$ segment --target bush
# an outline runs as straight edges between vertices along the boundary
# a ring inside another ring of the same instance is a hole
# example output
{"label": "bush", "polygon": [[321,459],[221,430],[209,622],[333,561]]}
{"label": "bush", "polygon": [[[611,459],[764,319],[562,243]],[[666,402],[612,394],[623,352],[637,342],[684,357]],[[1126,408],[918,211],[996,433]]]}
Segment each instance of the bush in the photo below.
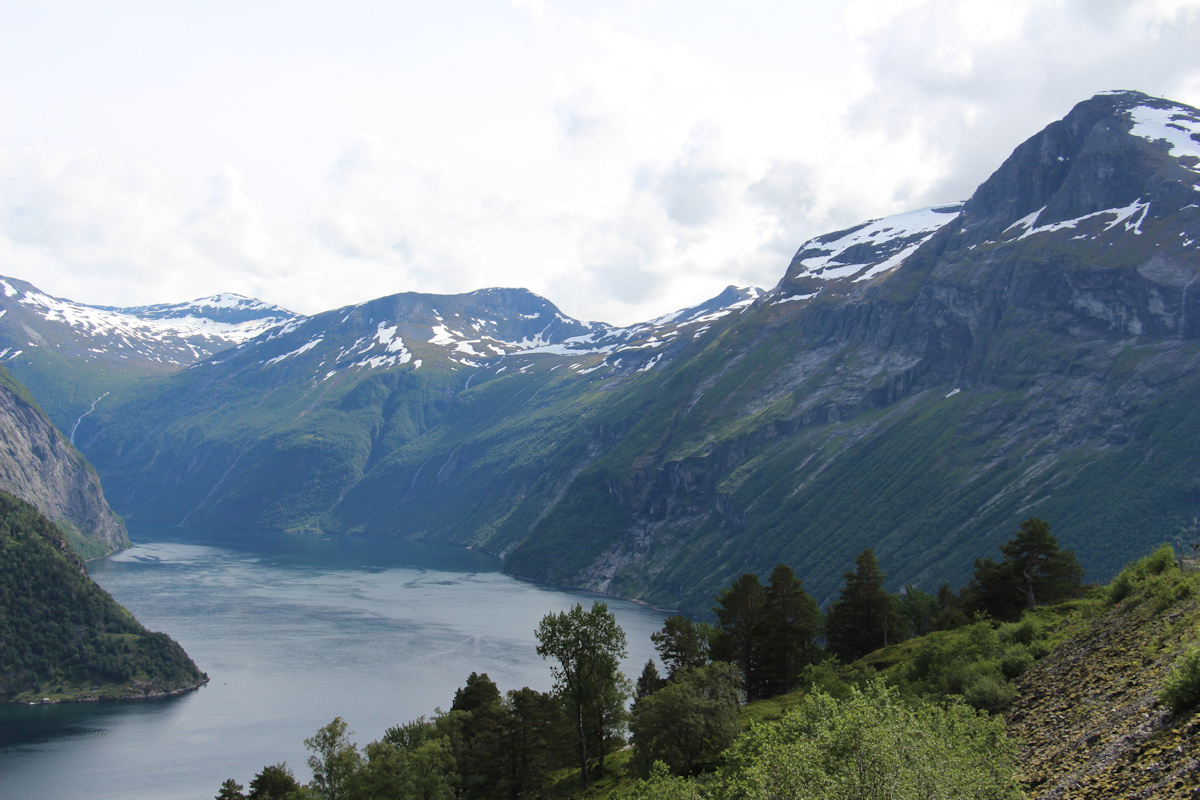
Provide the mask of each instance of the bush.
{"label": "bush", "polygon": [[1005,736],[1001,720],[981,714],[960,704],[909,703],[878,680],[840,700],[820,693],[811,694],[780,722],[751,728],[728,753],[728,761],[713,783],[721,787],[709,796],[755,799],[799,797],[821,800],[850,797],[939,797],[1000,799],[1020,796],[1013,778],[1014,748]]}
{"label": "bush", "polygon": [[1190,709],[1200,704],[1200,646],[1192,645],[1177,661],[1171,672],[1166,678],[1158,695],[1160,701],[1177,713]]}
{"label": "bush", "polygon": [[1174,570],[1176,564],[1174,550],[1169,544],[1163,544],[1150,554],[1125,567],[1111,583],[1108,589],[1108,600],[1111,605],[1115,605],[1132,596],[1140,585],[1149,578],[1163,575]]}
{"label": "bush", "polygon": [[1009,706],[1016,697],[1017,692],[1014,687],[1000,676],[993,674],[981,674],[973,678],[964,689],[962,695],[965,702],[976,709],[993,713],[1001,711]]}
{"label": "bush", "polygon": [[1002,625],[999,634],[1001,640],[1006,643],[1017,643],[1028,646],[1038,639],[1042,639],[1045,635],[1044,625],[1037,619],[1031,616],[1026,616],[1020,622]]}
{"label": "bush", "polygon": [[1001,672],[1007,679],[1012,680],[1020,676],[1030,667],[1035,659],[1029,648],[1022,644],[1016,644],[1006,650],[1002,655],[1000,661]]}

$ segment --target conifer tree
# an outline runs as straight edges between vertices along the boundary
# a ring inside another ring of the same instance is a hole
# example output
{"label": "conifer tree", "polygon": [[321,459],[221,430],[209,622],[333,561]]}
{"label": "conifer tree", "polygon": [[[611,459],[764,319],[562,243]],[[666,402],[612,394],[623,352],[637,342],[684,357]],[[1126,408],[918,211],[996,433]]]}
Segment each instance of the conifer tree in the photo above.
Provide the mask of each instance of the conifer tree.
{"label": "conifer tree", "polygon": [[1014,619],[1024,610],[1035,610],[1040,602],[1055,602],[1076,596],[1081,592],[1083,571],[1072,550],[1061,550],[1046,521],[1032,517],[1022,522],[1016,536],[999,547],[1004,558],[1000,563],[990,558],[976,559],[974,577],[967,591],[971,607],[998,619]]}
{"label": "conifer tree", "polygon": [[666,619],[663,628],[651,635],[651,639],[667,670],[667,679],[671,679],[679,669],[704,666],[708,662],[707,642],[701,635],[694,621],[684,615],[676,614]]}
{"label": "conifer tree", "polygon": [[756,662],[759,653],[761,617],[766,601],[766,596],[764,588],[756,575],[744,573],[719,595],[718,604],[713,610],[717,617],[720,631],[713,646],[714,658],[732,663],[741,671],[747,700],[753,700],[761,696],[761,682]]}
{"label": "conifer tree", "polygon": [[820,649],[817,642],[823,628],[823,618],[816,601],[803,589],[802,582],[788,565],[781,563],[774,568],[765,591],[765,600],[760,620],[759,653],[757,664],[764,694],[768,696],[784,693],[795,687],[803,667],[819,659]]}
{"label": "conifer tree", "polygon": [[826,624],[826,636],[829,649],[845,662],[850,662],[892,642],[901,640],[906,636],[907,628],[906,619],[896,610],[894,600],[883,588],[884,577],[872,548],[867,548],[856,557],[856,569],[843,574],[845,585],[840,594],[840,599],[829,608]]}

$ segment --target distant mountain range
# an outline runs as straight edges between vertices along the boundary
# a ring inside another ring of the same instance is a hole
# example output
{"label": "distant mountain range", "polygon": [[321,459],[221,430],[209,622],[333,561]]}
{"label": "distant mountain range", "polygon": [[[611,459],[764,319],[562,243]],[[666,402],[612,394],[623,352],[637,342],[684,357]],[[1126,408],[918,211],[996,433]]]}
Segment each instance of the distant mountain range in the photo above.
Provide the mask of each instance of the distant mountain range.
{"label": "distant mountain range", "polygon": [[503,553],[511,573],[700,611],[741,571],[765,572],[786,560],[820,600],[828,600],[857,551],[873,546],[892,583],[962,583],[974,557],[989,553],[1031,514],[1043,517],[1097,578],[1153,545],[1191,532],[1200,510],[1200,363],[1200,116],[1195,109],[1129,91],[1090,98],[1020,146],[968,200],[873,221],[805,242],[773,290],[730,289],[708,303],[626,329],[571,320],[544,299],[520,289],[489,289],[453,297],[408,293],[306,317],[230,295],[173,308],[100,309],[53,299],[11,278],[0,283],[0,356],[97,466],[114,507],[135,521],[401,535],[472,545]]}

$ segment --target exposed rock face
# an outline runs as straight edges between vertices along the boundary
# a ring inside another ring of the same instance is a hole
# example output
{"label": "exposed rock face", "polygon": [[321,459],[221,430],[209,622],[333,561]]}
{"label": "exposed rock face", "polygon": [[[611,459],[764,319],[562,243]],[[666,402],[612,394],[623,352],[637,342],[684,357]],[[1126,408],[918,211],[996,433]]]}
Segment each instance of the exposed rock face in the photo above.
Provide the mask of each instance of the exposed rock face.
{"label": "exposed rock face", "polygon": [[83,457],[40,411],[7,371],[0,368],[0,488],[37,507],[45,516],[68,530],[72,539],[79,535],[96,546],[83,548],[92,556],[129,546],[129,542],[124,523],[109,507],[104,498],[97,475]]}

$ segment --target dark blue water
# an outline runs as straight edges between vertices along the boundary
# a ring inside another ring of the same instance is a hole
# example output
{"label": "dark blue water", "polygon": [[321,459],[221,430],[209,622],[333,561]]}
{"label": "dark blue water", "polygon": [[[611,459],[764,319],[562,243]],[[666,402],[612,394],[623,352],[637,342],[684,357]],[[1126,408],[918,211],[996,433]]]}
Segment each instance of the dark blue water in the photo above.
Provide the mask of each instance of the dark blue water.
{"label": "dark blue water", "polygon": [[[536,655],[534,631],[542,616],[598,598],[517,581],[501,574],[499,560],[479,552],[389,540],[150,528],[133,528],[134,548],[90,564],[93,578],[151,629],[165,631],[181,643],[212,682],[182,697],[160,700],[41,706],[0,706],[0,799],[17,800],[53,798],[126,799],[212,798],[226,777],[245,785],[262,766],[286,760],[303,780],[308,778],[303,740],[339,714],[347,720],[360,746],[380,737],[387,727],[448,707],[470,671],[486,672],[505,691],[527,685],[546,691],[552,683],[548,665]],[[663,614],[635,604],[607,599],[630,642],[626,673],[634,678],[653,651],[648,636],[662,625]]]}

